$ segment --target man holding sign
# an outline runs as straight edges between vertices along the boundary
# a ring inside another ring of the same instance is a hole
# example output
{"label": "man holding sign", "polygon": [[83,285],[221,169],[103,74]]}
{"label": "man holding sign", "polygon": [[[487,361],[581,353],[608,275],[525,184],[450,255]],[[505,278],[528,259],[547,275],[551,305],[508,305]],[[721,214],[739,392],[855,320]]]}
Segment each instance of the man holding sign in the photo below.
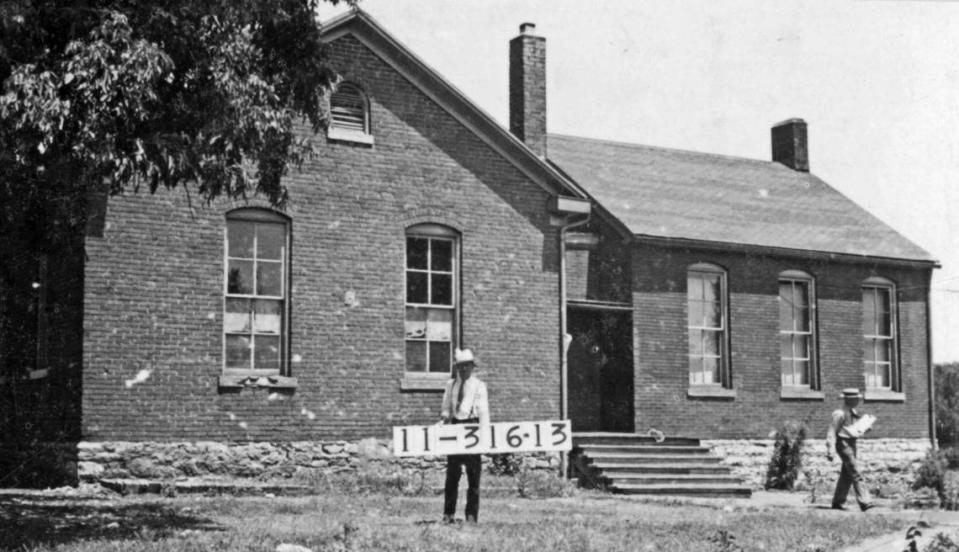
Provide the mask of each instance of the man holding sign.
{"label": "man holding sign", "polygon": [[862,480],[862,475],[857,466],[857,439],[869,430],[876,418],[868,414],[863,415],[857,409],[861,400],[860,391],[855,388],[848,388],[843,390],[844,407],[833,412],[831,421],[827,434],[827,458],[832,462],[834,449],[843,463],[832,502],[832,508],[842,510],[851,484],[860,508],[864,512],[874,506]]}
{"label": "man holding sign", "polygon": [[[442,402],[441,424],[479,424],[484,434],[489,426],[489,410],[486,384],[471,375],[476,364],[472,352],[468,349],[456,349],[454,353],[454,378],[447,381]],[[444,522],[453,522],[456,506],[459,482],[464,466],[466,471],[468,486],[465,514],[467,522],[478,522],[481,458],[480,454],[450,454],[447,459],[443,518]]]}

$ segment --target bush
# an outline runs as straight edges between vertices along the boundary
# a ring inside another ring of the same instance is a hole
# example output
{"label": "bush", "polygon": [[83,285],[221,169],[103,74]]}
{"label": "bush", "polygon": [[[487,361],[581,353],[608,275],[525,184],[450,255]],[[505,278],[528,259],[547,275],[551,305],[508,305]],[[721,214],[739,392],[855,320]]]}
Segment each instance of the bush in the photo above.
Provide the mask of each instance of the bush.
{"label": "bush", "polygon": [[947,471],[944,476],[942,492],[940,493],[941,499],[941,508],[952,511],[959,510],[959,472],[951,471]]}
{"label": "bush", "polygon": [[936,426],[938,441],[941,447],[948,447],[954,445],[959,445],[959,363],[939,365],[935,366],[935,396]]}
{"label": "bush", "polygon": [[952,447],[941,449],[940,451],[946,463],[947,468],[952,470],[959,469],[959,446]]}
{"label": "bush", "polygon": [[792,490],[800,471],[802,462],[801,457],[807,430],[804,424],[796,422],[786,422],[780,430],[776,431],[773,452],[767,471],[764,488],[770,489]]}
{"label": "bush", "polygon": [[917,477],[912,486],[913,490],[919,489],[925,487],[931,488],[941,495],[943,491],[943,485],[944,477],[947,467],[945,456],[941,451],[936,451],[930,449],[924,458],[917,472]]}
{"label": "bush", "polygon": [[515,477],[516,489],[520,497],[527,498],[546,498],[571,496],[575,487],[573,482],[557,475],[556,473],[539,470],[522,469]]}
{"label": "bush", "polygon": [[959,544],[946,534],[941,533],[937,533],[924,549],[924,552],[959,552]]}
{"label": "bush", "polygon": [[487,468],[488,474],[493,475],[514,476],[521,472],[523,465],[523,461],[521,456],[508,453],[490,455],[490,462]]}
{"label": "bush", "polygon": [[361,462],[354,471],[349,470],[333,473],[323,470],[314,470],[298,474],[292,479],[311,485],[317,494],[340,493],[355,495],[382,494],[392,496],[417,496],[431,494],[431,482],[428,474],[422,470],[409,469],[387,463],[373,462]]}
{"label": "bush", "polygon": [[903,498],[903,506],[908,509],[933,510],[938,509],[940,502],[940,498],[938,492],[934,489],[928,487],[924,487],[917,490],[907,492]]}

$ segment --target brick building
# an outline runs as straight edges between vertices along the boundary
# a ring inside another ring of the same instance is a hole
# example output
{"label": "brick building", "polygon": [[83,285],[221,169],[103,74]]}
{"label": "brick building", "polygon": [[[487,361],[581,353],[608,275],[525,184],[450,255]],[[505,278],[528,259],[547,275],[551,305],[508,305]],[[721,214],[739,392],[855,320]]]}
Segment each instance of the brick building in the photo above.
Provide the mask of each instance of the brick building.
{"label": "brick building", "polygon": [[[332,121],[321,153],[287,178],[292,204],[282,213],[257,200],[192,206],[182,191],[112,197],[75,246],[40,255],[11,237],[3,245],[10,259],[3,286],[3,389],[13,400],[4,404],[0,438],[13,453],[0,475],[40,471],[51,449],[91,473],[117,468],[118,450],[141,450],[143,442],[172,448],[215,442],[223,456],[257,443],[272,443],[292,459],[296,443],[354,443],[368,437],[387,438],[392,426],[435,422],[453,347],[471,347],[480,359],[479,375],[489,383],[494,420],[570,417],[575,431],[645,432],[649,429],[719,441],[761,439],[787,419],[822,425],[842,387],[862,387],[880,439],[929,442],[931,425],[928,287],[935,260],[810,173],[804,122],[795,118],[772,128],[773,161],[759,161],[546,134],[545,41],[526,23],[510,48],[510,130],[504,129],[361,11],[354,10],[324,27],[343,83],[332,97]],[[172,463],[156,472],[167,477],[205,469]]]}

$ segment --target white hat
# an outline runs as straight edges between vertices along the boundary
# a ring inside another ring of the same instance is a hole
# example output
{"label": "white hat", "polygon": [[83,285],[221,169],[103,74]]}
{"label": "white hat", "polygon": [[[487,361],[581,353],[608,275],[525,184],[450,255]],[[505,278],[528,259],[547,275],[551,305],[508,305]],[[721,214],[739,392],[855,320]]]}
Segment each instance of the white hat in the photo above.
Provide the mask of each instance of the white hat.
{"label": "white hat", "polygon": [[473,354],[470,349],[460,349],[456,348],[454,352],[454,365],[469,363],[475,363],[475,359]]}
{"label": "white hat", "polygon": [[862,396],[858,388],[843,388],[840,398],[861,398]]}

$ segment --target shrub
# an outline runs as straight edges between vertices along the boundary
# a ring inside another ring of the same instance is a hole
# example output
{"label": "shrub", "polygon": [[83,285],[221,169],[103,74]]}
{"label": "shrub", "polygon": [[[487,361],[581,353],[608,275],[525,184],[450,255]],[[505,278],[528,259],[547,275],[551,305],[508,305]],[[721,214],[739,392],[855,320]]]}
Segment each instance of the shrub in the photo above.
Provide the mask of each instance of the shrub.
{"label": "shrub", "polygon": [[954,470],[955,469],[959,469],[959,446],[955,446],[942,449],[940,451],[946,463],[948,469]]}
{"label": "shrub", "polygon": [[523,466],[523,461],[521,456],[516,455],[509,453],[495,454],[490,456],[490,462],[487,468],[488,473],[493,475],[513,476],[519,474]]}
{"label": "shrub", "polygon": [[946,534],[941,533],[937,533],[923,550],[925,552],[959,552],[959,544]]}
{"label": "shrub", "polygon": [[776,431],[773,452],[767,471],[765,485],[765,489],[773,489],[792,490],[800,471],[802,462],[801,457],[807,430],[804,424],[797,422],[786,422],[780,430]]}
{"label": "shrub", "polygon": [[317,494],[334,493],[361,494],[374,494],[414,496],[431,494],[430,482],[426,473],[422,470],[407,469],[393,464],[374,462],[360,462],[355,471],[345,470],[334,474],[319,469],[300,474],[294,478],[311,485]]}
{"label": "shrub", "polygon": [[516,490],[520,497],[527,498],[537,498],[568,497],[573,493],[574,485],[572,481],[559,476],[555,473],[538,470],[523,469],[515,476]]}
{"label": "shrub", "polygon": [[903,498],[903,507],[910,509],[918,509],[922,510],[931,509],[938,509],[940,502],[940,498],[938,492],[934,489],[928,487],[924,487],[919,489],[907,492]]}
{"label": "shrub", "polygon": [[959,510],[959,472],[951,471],[947,471],[943,478],[942,492],[940,493],[941,499],[941,507],[946,510]]}
{"label": "shrub", "polygon": [[940,446],[946,447],[959,444],[959,363],[937,365],[935,369],[935,402],[937,435]]}
{"label": "shrub", "polygon": [[912,486],[913,490],[919,489],[925,487],[931,488],[941,495],[943,488],[944,475],[946,471],[947,464],[944,456],[942,452],[929,449],[917,472],[917,477]]}

